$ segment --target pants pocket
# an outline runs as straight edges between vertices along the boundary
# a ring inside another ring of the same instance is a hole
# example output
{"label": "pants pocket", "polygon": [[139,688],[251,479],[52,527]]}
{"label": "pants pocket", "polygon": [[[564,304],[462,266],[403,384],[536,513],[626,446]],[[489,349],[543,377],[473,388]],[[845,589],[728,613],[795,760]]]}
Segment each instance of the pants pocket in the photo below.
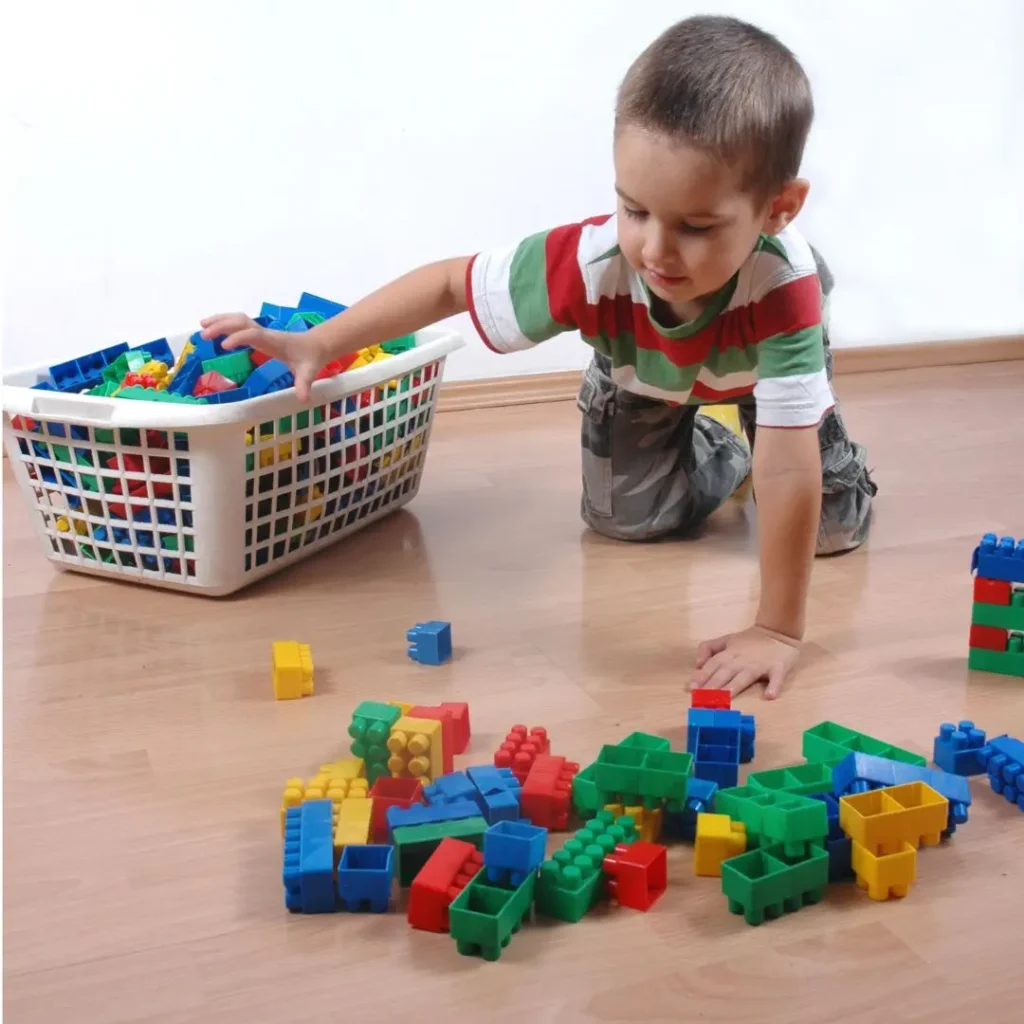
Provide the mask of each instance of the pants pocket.
{"label": "pants pocket", "polygon": [[616,386],[590,366],[584,377],[577,400],[577,405],[581,412],[581,450],[583,503],[588,514],[608,518],[612,517],[612,493],[613,479],[611,453],[612,419],[614,415]]}

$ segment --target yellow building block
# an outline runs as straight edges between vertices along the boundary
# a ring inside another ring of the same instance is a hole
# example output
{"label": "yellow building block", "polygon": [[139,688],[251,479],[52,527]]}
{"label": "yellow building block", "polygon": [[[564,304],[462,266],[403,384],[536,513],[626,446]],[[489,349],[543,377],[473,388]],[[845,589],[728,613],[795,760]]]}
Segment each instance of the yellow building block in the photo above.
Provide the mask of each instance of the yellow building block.
{"label": "yellow building block", "polygon": [[856,842],[851,842],[851,864],[859,887],[866,890],[871,899],[881,901],[894,897],[901,898],[907,895],[910,886],[916,877],[917,851],[913,845],[904,840],[892,851],[877,854]]}
{"label": "yellow building block", "polygon": [[902,842],[908,842],[916,849],[919,845],[934,846],[939,844],[948,819],[948,800],[926,783],[914,782],[840,798],[840,826],[851,839],[873,853],[891,852]]}
{"label": "yellow building block", "polygon": [[388,706],[398,707],[400,709],[403,716],[407,715],[412,708],[416,706],[415,704],[396,700],[391,700],[387,702]]}
{"label": "yellow building block", "polygon": [[366,845],[369,841],[372,816],[373,800],[367,796],[351,796],[335,806],[336,824],[334,835],[334,847],[336,856],[340,856],[340,852],[346,845]]}
{"label": "yellow building block", "polygon": [[364,764],[362,759],[343,759],[321,767],[317,775],[304,782],[300,776],[287,780],[283,793],[280,817],[281,830],[283,835],[286,811],[290,807],[297,806],[307,800],[330,798],[336,807],[347,797],[367,797],[369,784],[364,774]]}
{"label": "yellow building block", "polygon": [[744,823],[732,821],[727,814],[698,813],[697,818],[694,854],[694,875],[706,877],[721,877],[721,864],[725,860],[745,852],[747,845],[746,827]]}
{"label": "yellow building block", "polygon": [[632,818],[636,826],[638,837],[645,842],[657,842],[661,835],[663,816],[662,808],[645,808],[641,806],[625,806],[621,804],[607,804],[604,809],[613,813],[617,818],[624,815]]}
{"label": "yellow building block", "polygon": [[313,665],[310,646],[292,641],[272,643],[272,660],[274,697],[278,700],[294,699],[314,694],[313,674]]}
{"label": "yellow building block", "polygon": [[439,720],[426,720],[403,715],[392,726],[386,746],[391,754],[388,761],[388,769],[393,777],[416,777],[426,783],[443,775],[442,724]]}

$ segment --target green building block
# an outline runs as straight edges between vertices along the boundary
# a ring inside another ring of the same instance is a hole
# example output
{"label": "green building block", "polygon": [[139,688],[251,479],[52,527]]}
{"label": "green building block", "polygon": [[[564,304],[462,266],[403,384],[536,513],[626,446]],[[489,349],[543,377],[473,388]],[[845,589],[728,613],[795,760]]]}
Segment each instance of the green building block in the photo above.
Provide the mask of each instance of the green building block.
{"label": "green building block", "polygon": [[604,804],[595,780],[596,763],[592,763],[582,769],[572,778],[572,802],[575,813],[582,819],[587,819],[603,809]]}
{"label": "green building block", "polygon": [[748,924],[755,925],[820,901],[828,881],[829,857],[823,846],[811,846],[808,857],[789,858],[780,845],[756,849],[722,862],[722,892],[727,897],[730,913],[743,914]]}
{"label": "green building block", "polygon": [[416,347],[415,335],[410,334],[382,343],[380,347],[385,352],[392,356],[397,355]]}
{"label": "green building block", "polygon": [[685,803],[688,781],[693,769],[693,757],[687,753],[634,745],[630,746],[605,744],[601,749],[594,767],[594,776],[603,804],[622,803],[628,806],[642,805],[649,808],[660,807],[665,800],[670,811],[680,811]]}
{"label": "green building block", "polygon": [[480,871],[463,889],[451,904],[449,910],[449,930],[459,953],[468,956],[477,955],[488,961],[496,960],[529,915],[533,903],[537,878],[536,873],[530,873],[516,889],[510,889],[487,884],[484,870]]}
{"label": "green building block", "polygon": [[119,388],[119,380],[105,380],[103,384],[94,387],[85,392],[87,395],[101,397],[109,397]]}
{"label": "green building block", "polygon": [[973,606],[971,623],[973,624],[1009,630],[1024,632],[1024,592],[1019,592],[1013,595],[1013,604],[1005,606],[975,602]]}
{"label": "green building block", "polygon": [[482,849],[483,837],[489,826],[483,817],[475,816],[450,822],[398,827],[393,830],[393,839],[397,863],[397,874],[400,887],[408,887],[434,851],[444,838],[454,838],[473,843],[478,849]]}
{"label": "green building block", "polygon": [[630,734],[617,744],[618,747],[633,748],[650,751],[669,751],[671,746],[670,739],[638,731]]}
{"label": "green building block", "polygon": [[970,669],[995,673],[1024,678],[1024,653],[1021,649],[1019,639],[1014,651],[1013,636],[1010,640],[1011,647],[1006,652],[1000,652],[975,648],[969,650],[968,664]]}
{"label": "green building block", "polygon": [[802,753],[807,762],[836,763],[851,752],[865,753],[923,767],[927,765],[926,758],[830,721],[824,721],[804,732]]}
{"label": "green building block", "polygon": [[365,762],[366,775],[371,787],[378,777],[389,774],[388,761],[390,754],[386,745],[393,725],[401,716],[401,709],[395,706],[375,701],[362,701],[355,709],[347,732],[352,739],[350,750],[353,756],[363,758]]}
{"label": "green building block", "polygon": [[628,815],[617,818],[609,811],[602,811],[588,822],[549,859],[542,864],[536,890],[536,903],[538,912],[566,922],[578,922],[598,900],[606,895],[606,880],[601,867],[604,859],[617,845],[634,843],[637,838],[635,822]]}
{"label": "green building block", "polygon": [[144,350],[140,352],[124,352],[111,364],[103,368],[101,375],[103,380],[108,383],[112,382],[119,385],[128,372],[135,372],[151,360],[150,354]]}
{"label": "green building block", "polygon": [[[116,397],[125,399],[147,401],[168,404],[208,404],[204,397],[197,398],[189,395],[179,395],[151,388],[146,388],[136,385],[123,388],[117,393]],[[99,429],[96,433],[98,442],[102,440]]]}
{"label": "green building block", "polygon": [[289,328],[302,321],[309,326],[315,326],[323,322],[325,318],[322,314],[312,311],[297,311],[292,315],[287,324]]}
{"label": "green building block", "polygon": [[254,368],[249,352],[243,349],[238,351],[228,353],[202,362],[202,369],[204,373],[211,372],[217,372],[238,385],[244,384],[252,373]]}
{"label": "green building block", "polygon": [[812,762],[747,774],[746,786],[775,792],[809,796],[822,793],[831,793],[833,788],[832,764]]}
{"label": "green building block", "polygon": [[772,792],[749,786],[741,786],[719,790],[715,797],[715,812],[744,823],[749,847],[779,844],[789,858],[806,856],[809,843],[823,843],[828,833],[827,807],[824,802],[796,794]]}

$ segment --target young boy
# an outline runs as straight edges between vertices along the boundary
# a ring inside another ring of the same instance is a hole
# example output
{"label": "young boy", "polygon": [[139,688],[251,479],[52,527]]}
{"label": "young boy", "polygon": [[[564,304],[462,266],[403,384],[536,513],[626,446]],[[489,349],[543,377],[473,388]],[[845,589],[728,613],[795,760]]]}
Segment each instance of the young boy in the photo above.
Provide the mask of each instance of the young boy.
{"label": "young boy", "polygon": [[[766,32],[728,17],[694,17],[671,27],[634,61],[619,90],[614,137],[617,213],[552,229],[504,249],[424,266],[375,292],[341,315],[301,335],[268,331],[238,313],[203,320],[204,337],[229,336],[225,348],[251,345],[290,364],[300,400],[307,401],[315,374],[329,360],[468,310],[484,342],[499,353],[527,349],[564,331],[578,330],[595,351],[581,388],[583,485],[582,514],[589,527],[611,538],[641,541],[691,531],[741,486],[751,470],[759,521],[761,592],[757,615],[751,627],[699,645],[694,684],[739,691],[766,679],[765,697],[774,699],[799,656],[812,556],[854,549],[866,538],[875,487],[865,469],[863,448],[850,442],[833,397],[825,310],[833,279],[824,264],[792,226],[810,186],[797,175],[813,112],[809,83],[792,53]],[[700,404],[736,403],[747,439],[698,411]]]}

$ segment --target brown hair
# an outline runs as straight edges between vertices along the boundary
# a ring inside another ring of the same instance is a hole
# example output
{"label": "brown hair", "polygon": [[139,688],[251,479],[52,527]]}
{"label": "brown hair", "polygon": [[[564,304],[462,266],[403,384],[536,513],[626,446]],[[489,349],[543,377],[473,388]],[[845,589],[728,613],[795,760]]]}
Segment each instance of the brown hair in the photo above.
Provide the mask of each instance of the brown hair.
{"label": "brown hair", "polygon": [[743,188],[765,199],[797,174],[814,112],[809,81],[793,53],[769,33],[732,17],[698,16],[681,21],[664,32],[631,65],[619,89],[615,122],[616,131],[629,124],[660,132],[705,151],[740,171]]}

